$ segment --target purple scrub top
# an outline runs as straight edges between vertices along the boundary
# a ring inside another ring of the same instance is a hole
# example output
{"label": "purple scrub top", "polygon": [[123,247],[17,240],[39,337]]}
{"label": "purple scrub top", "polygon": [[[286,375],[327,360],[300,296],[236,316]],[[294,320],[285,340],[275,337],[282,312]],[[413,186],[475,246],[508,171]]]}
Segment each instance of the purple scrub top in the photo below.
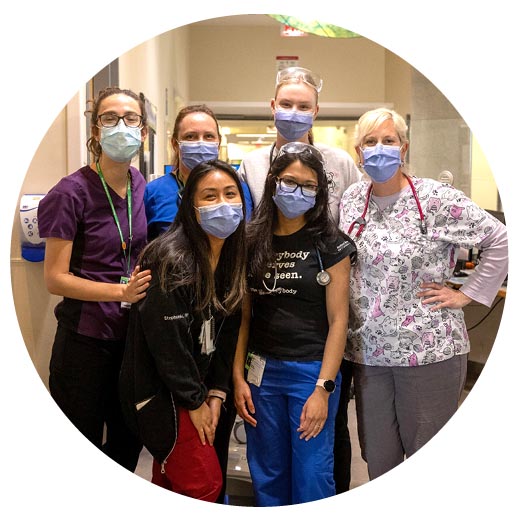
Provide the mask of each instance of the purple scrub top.
{"label": "purple scrub top", "polygon": [[[115,283],[120,282],[122,276],[129,276],[125,259],[122,252],[120,237],[110,205],[98,174],[87,165],[75,172],[61,179],[40,202],[38,210],[39,233],[42,238],[59,238],[74,242],[69,270],[76,276],[95,281]],[[121,302],[89,302],[65,298],[56,306],[55,315],[60,325],[86,336],[107,340],[120,340],[125,337],[129,310],[121,307]],[[130,272],[135,268],[138,255],[146,243],[147,227],[143,198],[146,183],[142,173],[130,166],[132,193],[132,227],[133,237],[130,243]],[[124,240],[128,242],[129,232],[127,198],[122,198],[109,187],[109,191],[118,217]]]}

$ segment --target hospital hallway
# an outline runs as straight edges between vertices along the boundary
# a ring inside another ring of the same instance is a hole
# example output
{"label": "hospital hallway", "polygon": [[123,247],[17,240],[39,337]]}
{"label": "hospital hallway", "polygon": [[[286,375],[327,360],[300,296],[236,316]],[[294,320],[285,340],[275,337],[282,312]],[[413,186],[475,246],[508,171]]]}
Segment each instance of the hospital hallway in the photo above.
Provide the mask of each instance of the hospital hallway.
{"label": "hospital hallway", "polygon": [[[239,506],[254,506],[252,488],[247,465],[245,437],[243,428],[240,423],[236,423],[230,442],[229,452],[227,488],[227,496],[228,504]],[[350,490],[363,485],[368,482],[367,466],[361,456],[357,432],[355,402],[356,396],[349,401],[348,410],[348,421],[352,450],[351,477],[351,485]],[[147,481],[151,480],[152,457],[145,448],[143,450],[135,473]],[[467,382],[461,398],[461,404],[472,388],[478,375],[468,373]]]}

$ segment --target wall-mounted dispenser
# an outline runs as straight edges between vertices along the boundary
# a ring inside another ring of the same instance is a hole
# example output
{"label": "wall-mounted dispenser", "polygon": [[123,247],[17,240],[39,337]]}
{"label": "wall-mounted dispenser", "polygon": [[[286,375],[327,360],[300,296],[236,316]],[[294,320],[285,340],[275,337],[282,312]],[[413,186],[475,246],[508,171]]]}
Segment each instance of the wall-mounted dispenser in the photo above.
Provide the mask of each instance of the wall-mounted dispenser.
{"label": "wall-mounted dispenser", "polygon": [[40,238],[38,226],[37,212],[39,203],[45,194],[25,194],[21,196],[20,205],[20,232],[21,254],[23,259],[33,262],[39,262],[44,260],[45,252],[45,240]]}

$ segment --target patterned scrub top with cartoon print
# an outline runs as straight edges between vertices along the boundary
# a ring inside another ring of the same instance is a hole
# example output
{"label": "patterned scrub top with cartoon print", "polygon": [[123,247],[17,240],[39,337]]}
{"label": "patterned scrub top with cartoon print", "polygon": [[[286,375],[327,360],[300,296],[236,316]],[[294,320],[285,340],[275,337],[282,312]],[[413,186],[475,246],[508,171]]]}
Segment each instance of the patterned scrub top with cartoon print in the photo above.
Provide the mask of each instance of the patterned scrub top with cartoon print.
{"label": "patterned scrub top with cartoon print", "polygon": [[[357,363],[374,366],[416,366],[438,362],[471,351],[462,309],[443,309],[431,311],[432,304],[424,305],[417,296],[422,281],[442,283],[451,277],[455,266],[458,247],[471,248],[483,241],[500,223],[460,191],[432,179],[411,177],[425,216],[428,233],[422,234],[420,227],[420,215],[412,190],[408,187],[402,191],[395,203],[381,211],[374,201],[370,201],[365,218],[367,222],[360,236],[356,238],[357,226],[350,233],[358,248],[358,262],[351,268],[350,297],[350,321],[346,354],[348,359]],[[340,228],[347,234],[352,222],[363,214],[369,183],[363,181],[348,188],[344,194],[340,206]]]}

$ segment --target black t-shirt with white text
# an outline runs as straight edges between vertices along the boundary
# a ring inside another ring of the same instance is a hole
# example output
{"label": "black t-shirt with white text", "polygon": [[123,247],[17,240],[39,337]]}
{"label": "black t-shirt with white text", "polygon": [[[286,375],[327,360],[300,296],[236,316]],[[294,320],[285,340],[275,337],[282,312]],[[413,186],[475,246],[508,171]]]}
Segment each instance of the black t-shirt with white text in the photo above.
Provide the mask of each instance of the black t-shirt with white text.
{"label": "black t-shirt with white text", "polygon": [[[283,360],[322,360],[328,329],[326,302],[326,287],[318,284],[316,277],[321,269],[313,239],[308,229],[306,227],[288,236],[273,236],[273,249],[277,253],[276,267],[272,265],[268,266],[263,280],[260,284],[253,284],[249,280],[252,299],[252,314],[249,341],[249,350],[260,355]],[[349,255],[353,261],[357,249],[352,242],[339,237],[328,253],[320,251],[324,271],[333,266]]]}

